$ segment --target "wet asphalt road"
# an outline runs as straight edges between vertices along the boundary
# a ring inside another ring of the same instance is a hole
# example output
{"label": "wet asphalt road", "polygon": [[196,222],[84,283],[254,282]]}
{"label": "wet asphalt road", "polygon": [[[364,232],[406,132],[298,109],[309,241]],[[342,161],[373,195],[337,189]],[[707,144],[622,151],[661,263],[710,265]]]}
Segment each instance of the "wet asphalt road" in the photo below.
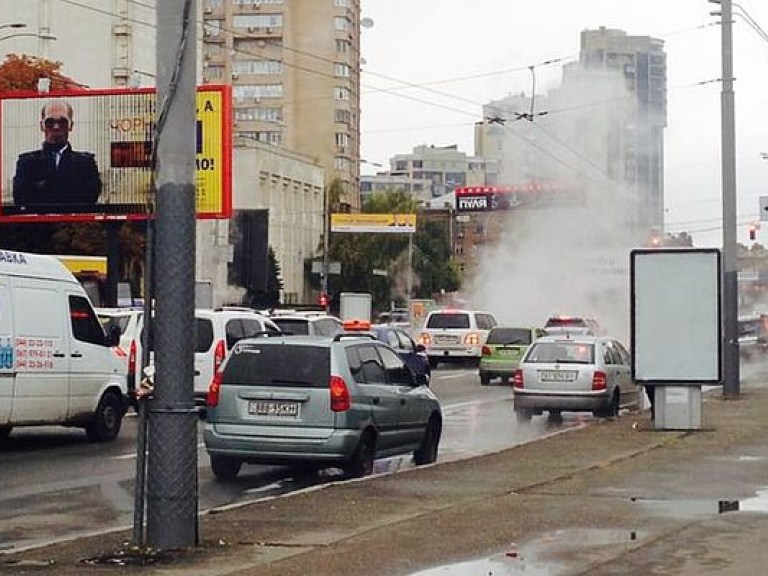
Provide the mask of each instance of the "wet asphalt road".
{"label": "wet asphalt road", "polygon": [[[135,445],[137,418],[129,414],[117,441],[107,444],[91,444],[80,429],[46,428],[17,429],[0,450],[0,486],[0,550],[16,550],[38,545],[44,542],[129,526],[133,524],[136,459]],[[432,387],[443,403],[445,422],[439,460],[445,462],[497,451],[542,437],[554,431],[545,419],[535,419],[531,425],[517,426],[512,408],[511,390],[506,386],[480,387],[475,368],[467,367],[442,367],[434,372]],[[286,493],[338,478],[339,471],[329,470],[318,476],[297,475],[287,468],[246,465],[236,481],[229,483],[216,482],[209,469],[208,459],[200,435],[198,439],[199,506],[202,511],[244,501]],[[374,472],[394,472],[412,466],[410,455],[377,461]],[[590,418],[573,416],[557,428],[577,426]],[[83,518],[90,519],[83,527]]]}

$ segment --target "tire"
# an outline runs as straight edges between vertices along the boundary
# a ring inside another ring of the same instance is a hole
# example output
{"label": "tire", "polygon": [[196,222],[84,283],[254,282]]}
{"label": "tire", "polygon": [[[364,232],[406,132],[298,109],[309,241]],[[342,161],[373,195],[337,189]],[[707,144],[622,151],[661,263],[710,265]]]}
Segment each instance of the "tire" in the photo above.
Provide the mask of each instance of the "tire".
{"label": "tire", "polygon": [[374,436],[370,433],[365,433],[361,439],[350,462],[343,467],[344,474],[348,477],[353,478],[360,478],[372,474],[375,457],[376,443]]}
{"label": "tire", "polygon": [[488,386],[490,383],[491,378],[488,374],[482,373],[481,373],[479,377],[480,377],[480,384],[483,386]]}
{"label": "tire", "polygon": [[112,391],[106,391],[100,400],[92,420],[85,428],[86,434],[89,439],[96,442],[106,442],[114,440],[119,435],[123,417],[125,413],[125,407],[119,395]]}
{"label": "tire", "polygon": [[8,425],[2,425],[4,426],[0,426],[0,441],[6,440],[9,436],[13,428],[12,426]]}
{"label": "tire", "polygon": [[507,375],[505,375],[501,377],[501,381],[502,385],[509,385],[510,383],[510,377]]}
{"label": "tire", "polygon": [[560,410],[550,410],[548,417],[548,423],[559,424],[563,423],[563,418]]}
{"label": "tire", "polygon": [[608,418],[617,417],[619,412],[620,404],[619,393],[617,389],[613,395],[608,405],[604,408],[593,411],[593,415],[598,418]]}
{"label": "tire", "polygon": [[419,466],[433,463],[437,460],[439,444],[441,435],[441,422],[435,417],[431,417],[427,425],[421,446],[413,453],[413,457],[415,465]]}
{"label": "tire", "polygon": [[224,481],[232,480],[236,478],[242,466],[242,461],[239,459],[225,456],[215,455],[210,455],[211,469],[216,479]]}
{"label": "tire", "polygon": [[518,421],[523,422],[530,422],[533,415],[533,411],[529,409],[523,408],[515,408],[515,414]]}

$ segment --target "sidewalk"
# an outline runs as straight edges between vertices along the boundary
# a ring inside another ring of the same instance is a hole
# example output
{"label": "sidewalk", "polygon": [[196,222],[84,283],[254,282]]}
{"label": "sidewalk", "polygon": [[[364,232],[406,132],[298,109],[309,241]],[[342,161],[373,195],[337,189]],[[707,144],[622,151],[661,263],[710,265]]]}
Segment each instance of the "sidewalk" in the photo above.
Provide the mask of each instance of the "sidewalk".
{"label": "sidewalk", "polygon": [[456,568],[439,574],[487,574],[491,565],[494,574],[554,574],[699,576],[709,574],[742,576],[766,573],[768,552],[768,388],[744,385],[739,399],[726,400],[719,389],[704,395],[701,431],[654,431],[646,413],[622,415],[617,421],[599,421],[587,427],[493,454],[364,480],[328,485],[311,491],[203,515],[201,519],[202,545],[196,549],[156,555],[154,566],[121,568],[78,564],[78,560],[118,550],[130,539],[130,531],[77,540],[0,557],[0,575],[76,575],[128,574],[224,576],[297,575],[327,576],[409,575],[438,566],[467,562],[464,572]]}

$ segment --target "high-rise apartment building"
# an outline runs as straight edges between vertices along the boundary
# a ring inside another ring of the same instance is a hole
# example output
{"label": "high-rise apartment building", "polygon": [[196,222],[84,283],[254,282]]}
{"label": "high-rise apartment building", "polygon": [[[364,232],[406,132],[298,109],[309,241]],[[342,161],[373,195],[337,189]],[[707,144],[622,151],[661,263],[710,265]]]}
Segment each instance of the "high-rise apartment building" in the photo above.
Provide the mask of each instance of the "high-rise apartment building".
{"label": "high-rise apartment building", "polygon": [[[621,177],[624,183],[636,189],[642,200],[639,204],[637,223],[640,227],[662,229],[664,210],[664,132],[667,116],[667,93],[666,56],[662,40],[646,36],[629,36],[623,31],[602,27],[592,30],[586,30],[581,33],[580,66],[585,74],[603,71],[615,71],[623,78],[627,92],[635,103],[633,115],[623,129],[624,151]],[[569,80],[566,74],[564,84]]]}
{"label": "high-rise apartment building", "polygon": [[233,89],[234,137],[250,139],[282,147],[315,159],[326,169],[326,182],[340,177],[347,195],[345,200],[353,210],[359,207],[360,121],[360,0],[203,0],[203,82],[230,83]]}

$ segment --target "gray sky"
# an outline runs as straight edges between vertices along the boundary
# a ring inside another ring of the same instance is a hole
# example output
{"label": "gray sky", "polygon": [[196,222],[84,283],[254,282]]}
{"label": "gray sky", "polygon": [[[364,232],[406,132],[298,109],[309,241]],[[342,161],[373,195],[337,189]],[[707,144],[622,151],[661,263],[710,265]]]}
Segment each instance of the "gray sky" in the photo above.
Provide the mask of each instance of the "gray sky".
{"label": "gray sky", "polygon": [[[578,59],[580,31],[602,26],[621,29],[632,35],[648,35],[664,40],[668,61],[668,125],[665,138],[666,219],[668,232],[689,231],[699,247],[721,245],[720,90],[721,65],[720,28],[710,13],[720,7],[705,0],[527,0],[362,0],[363,16],[372,19],[373,27],[363,29],[362,38],[362,156],[367,162],[388,165],[389,158],[421,144],[458,145],[460,150],[473,155],[473,123],[481,119],[481,105],[512,93],[531,92],[531,76],[528,66],[536,65],[537,95],[559,85],[563,63],[538,65],[550,59]],[[768,160],[761,159],[761,152],[768,152],[768,44],[738,15],[734,25],[734,64],[736,107],[738,241],[747,242],[747,222],[758,220],[759,196],[768,196]],[[741,0],[737,3],[768,32],[768,3],[763,0]],[[758,241],[768,245],[768,221],[758,233]],[[382,169],[363,163],[363,174]]]}

